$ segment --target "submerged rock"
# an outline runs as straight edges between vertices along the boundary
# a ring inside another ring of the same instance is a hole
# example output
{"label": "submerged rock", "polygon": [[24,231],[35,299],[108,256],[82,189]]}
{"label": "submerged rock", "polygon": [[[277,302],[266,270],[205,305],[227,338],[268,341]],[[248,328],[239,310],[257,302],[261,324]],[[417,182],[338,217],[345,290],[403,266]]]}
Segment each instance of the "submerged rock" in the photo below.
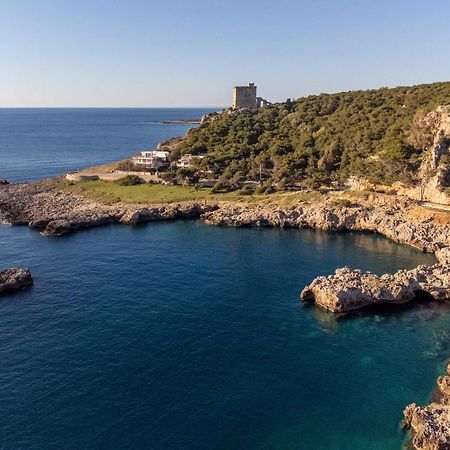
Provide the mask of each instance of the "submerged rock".
{"label": "submerged rock", "polygon": [[411,428],[413,432],[412,444],[416,450],[450,450],[450,363],[447,368],[447,375],[438,378],[438,386],[440,397],[438,401],[424,407],[420,407],[414,403],[407,406],[404,411],[404,417],[403,426],[406,428]]}
{"label": "submerged rock", "polygon": [[24,288],[33,284],[33,280],[31,274],[29,270],[24,268],[11,268],[0,271],[0,295],[4,295],[4,294]]}

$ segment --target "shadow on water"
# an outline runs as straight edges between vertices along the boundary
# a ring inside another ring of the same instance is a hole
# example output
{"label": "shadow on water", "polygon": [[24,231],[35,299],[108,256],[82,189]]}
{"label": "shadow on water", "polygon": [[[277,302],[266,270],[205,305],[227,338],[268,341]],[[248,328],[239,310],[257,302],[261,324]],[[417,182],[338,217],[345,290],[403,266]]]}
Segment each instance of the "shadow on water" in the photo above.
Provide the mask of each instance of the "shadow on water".
{"label": "shadow on water", "polygon": [[354,327],[372,327],[399,326],[414,332],[422,327],[424,323],[429,323],[429,331],[428,335],[429,345],[427,349],[422,352],[422,357],[426,360],[435,360],[446,361],[450,352],[450,330],[436,328],[433,323],[438,322],[441,317],[450,311],[450,303],[436,301],[428,292],[418,291],[415,299],[408,303],[392,305],[385,304],[373,305],[353,312],[337,314],[318,307],[313,303],[305,303],[301,305],[302,310],[309,312],[325,333],[334,335],[339,332],[341,328],[350,325]]}
{"label": "shadow on water", "polygon": [[377,317],[379,319],[400,319],[412,312],[424,320],[430,320],[438,316],[441,312],[450,311],[450,304],[436,300],[430,293],[422,290],[417,290],[415,293],[415,298],[409,302],[401,304],[393,304],[381,303],[367,306],[361,309],[343,313],[334,313],[317,306],[314,302],[309,302],[301,303],[301,307],[306,310],[310,310],[315,320],[325,325],[332,325],[333,329],[339,322],[356,320],[363,318]]}

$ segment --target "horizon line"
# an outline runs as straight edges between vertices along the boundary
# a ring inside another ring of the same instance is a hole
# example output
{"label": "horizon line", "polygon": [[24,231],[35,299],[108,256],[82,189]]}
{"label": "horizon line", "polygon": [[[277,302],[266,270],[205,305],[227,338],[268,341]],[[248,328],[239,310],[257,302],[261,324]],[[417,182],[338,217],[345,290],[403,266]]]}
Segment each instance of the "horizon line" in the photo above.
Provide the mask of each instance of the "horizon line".
{"label": "horizon line", "polygon": [[230,107],[220,106],[0,106],[0,109],[217,109],[215,108],[223,109],[227,109]]}

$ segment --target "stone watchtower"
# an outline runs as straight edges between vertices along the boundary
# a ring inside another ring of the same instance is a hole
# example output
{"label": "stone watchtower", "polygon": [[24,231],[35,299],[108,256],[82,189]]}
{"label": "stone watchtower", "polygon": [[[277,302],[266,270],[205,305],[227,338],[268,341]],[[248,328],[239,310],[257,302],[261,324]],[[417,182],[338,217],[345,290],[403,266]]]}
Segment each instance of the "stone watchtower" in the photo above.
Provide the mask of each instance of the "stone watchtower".
{"label": "stone watchtower", "polygon": [[257,91],[257,87],[252,82],[247,86],[234,86],[233,91],[233,106],[232,104],[233,109],[248,108],[258,108],[257,96],[256,95]]}

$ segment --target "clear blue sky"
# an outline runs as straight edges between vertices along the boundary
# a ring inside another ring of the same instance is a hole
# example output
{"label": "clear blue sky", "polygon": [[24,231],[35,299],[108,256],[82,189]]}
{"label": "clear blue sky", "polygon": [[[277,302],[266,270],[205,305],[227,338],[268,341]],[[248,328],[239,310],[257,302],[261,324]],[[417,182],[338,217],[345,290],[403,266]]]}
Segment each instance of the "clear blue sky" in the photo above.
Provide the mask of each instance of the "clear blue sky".
{"label": "clear blue sky", "polygon": [[436,0],[183,0],[0,0],[0,106],[225,106],[231,103],[231,86],[254,81],[258,86],[258,93],[273,102],[310,94],[386,86],[406,85],[450,79],[449,36],[450,0]]}

